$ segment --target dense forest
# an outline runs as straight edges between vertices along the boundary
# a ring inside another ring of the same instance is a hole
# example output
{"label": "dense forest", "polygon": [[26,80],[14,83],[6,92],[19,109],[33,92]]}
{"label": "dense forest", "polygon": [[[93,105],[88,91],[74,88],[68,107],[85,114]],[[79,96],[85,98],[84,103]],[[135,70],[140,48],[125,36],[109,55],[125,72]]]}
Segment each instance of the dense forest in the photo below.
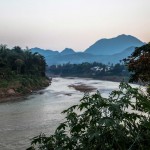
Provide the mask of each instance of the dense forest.
{"label": "dense forest", "polygon": [[86,63],[78,64],[72,64],[68,63],[63,65],[53,65],[49,67],[48,66],[48,71],[51,76],[56,75],[65,77],[68,76],[73,77],[71,76],[78,77],[84,77],[100,79],[113,80],[112,77],[114,77],[118,78],[118,80],[120,79],[129,77],[129,72],[127,68],[124,64],[118,64],[112,65],[114,64],[108,65],[106,65],[101,63],[97,63],[97,62],[92,63],[84,62]]}
{"label": "dense forest", "polygon": [[0,45],[0,97],[4,97],[10,94],[25,93],[31,91],[36,88],[43,86],[48,85],[48,82],[45,76],[45,72],[46,64],[45,60],[43,56],[37,53],[32,54],[28,49],[26,49],[24,50],[17,46],[11,49],[7,48],[7,46],[5,45]]}

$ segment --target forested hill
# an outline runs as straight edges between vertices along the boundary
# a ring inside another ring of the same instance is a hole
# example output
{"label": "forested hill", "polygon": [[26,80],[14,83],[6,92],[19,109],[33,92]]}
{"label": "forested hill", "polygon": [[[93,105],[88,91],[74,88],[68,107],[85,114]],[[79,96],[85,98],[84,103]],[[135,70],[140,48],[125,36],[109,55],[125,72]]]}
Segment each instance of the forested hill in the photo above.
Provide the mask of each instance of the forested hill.
{"label": "forested hill", "polygon": [[12,95],[16,95],[21,93],[25,93],[34,90],[32,89],[40,88],[40,87],[48,85],[48,82],[45,76],[45,70],[46,64],[45,60],[43,56],[37,53],[33,53],[33,55],[28,49],[24,50],[17,46],[11,49],[8,48],[4,45],[0,45],[0,97],[4,97]]}

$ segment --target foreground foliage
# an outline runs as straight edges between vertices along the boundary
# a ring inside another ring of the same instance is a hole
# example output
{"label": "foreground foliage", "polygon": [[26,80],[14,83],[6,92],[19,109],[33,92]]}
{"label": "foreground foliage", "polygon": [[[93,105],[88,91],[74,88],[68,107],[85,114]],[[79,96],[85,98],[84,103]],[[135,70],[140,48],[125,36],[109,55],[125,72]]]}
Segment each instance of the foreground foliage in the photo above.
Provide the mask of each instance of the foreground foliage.
{"label": "foreground foliage", "polygon": [[90,150],[137,150],[142,150],[149,149],[150,145],[150,99],[149,95],[145,94],[140,90],[136,88],[133,88],[129,85],[125,83],[121,83],[118,90],[112,92],[108,98],[103,98],[99,92],[90,96],[86,95],[81,99],[79,105],[75,105],[62,112],[66,114],[65,121],[58,126],[54,134],[50,136],[46,136],[44,133],[32,139],[31,147],[27,150]]}

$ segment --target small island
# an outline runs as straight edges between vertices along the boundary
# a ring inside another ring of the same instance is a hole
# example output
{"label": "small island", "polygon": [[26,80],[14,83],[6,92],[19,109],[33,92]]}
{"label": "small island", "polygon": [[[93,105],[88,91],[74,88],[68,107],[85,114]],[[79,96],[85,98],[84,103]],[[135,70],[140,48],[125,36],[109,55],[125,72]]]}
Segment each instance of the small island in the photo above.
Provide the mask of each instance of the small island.
{"label": "small island", "polygon": [[45,72],[46,65],[45,58],[41,55],[37,53],[32,53],[30,50],[26,49],[24,50],[17,46],[11,49],[7,48],[7,46],[5,45],[0,45],[0,102],[3,101],[15,99],[19,97],[27,94],[32,92],[34,90],[40,89],[49,85],[49,79],[46,77]]}

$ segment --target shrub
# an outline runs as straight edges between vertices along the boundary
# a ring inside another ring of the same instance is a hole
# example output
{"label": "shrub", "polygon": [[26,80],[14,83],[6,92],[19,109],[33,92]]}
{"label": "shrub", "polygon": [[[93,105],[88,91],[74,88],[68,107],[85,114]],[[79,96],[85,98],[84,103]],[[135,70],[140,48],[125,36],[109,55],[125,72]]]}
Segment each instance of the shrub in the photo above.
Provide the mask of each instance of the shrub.
{"label": "shrub", "polygon": [[117,150],[129,150],[134,149],[138,150],[145,149],[149,149],[150,145],[150,97],[142,92],[137,88],[133,88],[129,85],[125,83],[121,83],[118,91],[114,91],[110,94],[108,98],[103,98],[99,92],[90,96],[91,95],[85,95],[80,101],[80,105],[75,105],[62,112],[66,114],[65,121],[58,126],[54,134],[48,137],[44,133],[32,139],[31,146],[28,150],[37,150],[35,149],[44,150]]}
{"label": "shrub", "polygon": [[8,81],[6,80],[0,80],[0,88],[7,88],[8,84]]}

